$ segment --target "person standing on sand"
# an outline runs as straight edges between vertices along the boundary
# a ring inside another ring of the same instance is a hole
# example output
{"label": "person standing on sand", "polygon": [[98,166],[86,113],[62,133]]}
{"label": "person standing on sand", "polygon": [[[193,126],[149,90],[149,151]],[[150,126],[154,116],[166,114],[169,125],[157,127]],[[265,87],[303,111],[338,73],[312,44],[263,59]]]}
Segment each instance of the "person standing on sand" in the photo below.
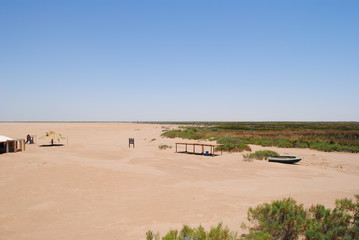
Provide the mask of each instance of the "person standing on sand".
{"label": "person standing on sand", "polygon": [[27,138],[27,142],[26,140],[25,144],[29,142],[30,142],[31,145],[31,136],[28,134],[26,138]]}

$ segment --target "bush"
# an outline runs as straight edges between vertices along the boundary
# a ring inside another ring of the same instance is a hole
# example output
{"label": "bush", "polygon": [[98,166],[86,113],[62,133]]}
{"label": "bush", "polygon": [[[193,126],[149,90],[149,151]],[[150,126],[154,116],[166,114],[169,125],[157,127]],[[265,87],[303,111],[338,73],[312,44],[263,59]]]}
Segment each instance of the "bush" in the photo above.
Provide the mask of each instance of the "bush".
{"label": "bush", "polygon": [[271,156],[279,156],[279,154],[277,152],[269,150],[260,150],[262,151],[257,151],[253,153],[244,155],[244,159],[252,159],[263,160]]}
{"label": "bush", "polygon": [[298,148],[308,148],[309,146],[308,142],[307,142],[303,140],[297,140],[299,141],[294,141],[293,147]]}
{"label": "bush", "polygon": [[347,227],[344,226],[348,225],[347,219],[343,219],[344,216],[337,211],[333,212],[329,209],[327,209],[321,205],[315,205],[317,206],[312,206],[309,210],[310,217],[307,222],[307,229],[305,234],[307,239],[337,239],[341,236],[345,236]]}
{"label": "bush", "polygon": [[342,239],[342,237],[348,240],[355,239],[359,239],[359,230],[358,226],[359,210],[359,195],[356,195],[356,203],[353,203],[352,200],[347,199],[337,200],[336,202],[336,206],[333,210],[327,209],[321,205],[312,206],[308,211],[309,215],[306,226],[306,234],[305,232],[306,239],[325,239]]}
{"label": "bush", "polygon": [[351,152],[355,153],[359,152],[359,146],[351,146],[335,144],[325,142],[311,141],[309,144],[310,148],[315,149],[320,151],[331,152],[335,151],[342,152]]}
{"label": "bush", "polygon": [[253,225],[249,229],[250,231],[247,237],[249,239],[257,239],[259,235],[268,239],[282,239],[286,240],[293,239],[297,239],[300,233],[304,232],[304,225],[306,218],[306,212],[301,204],[297,205],[295,200],[288,198],[286,199],[272,202],[271,204],[266,203],[258,206],[255,208],[250,208],[248,212],[248,219]]}
{"label": "bush", "polygon": [[163,240],[174,240],[178,239],[178,231],[176,230],[172,230],[168,232],[162,239]]}
{"label": "bush", "polygon": [[146,232],[146,240],[160,240],[160,237],[158,233],[156,234],[155,234],[150,230]]}
{"label": "bush", "polygon": [[254,139],[253,144],[256,144],[264,147],[273,146],[275,145],[273,141],[274,140],[268,139]]}
{"label": "bush", "polygon": [[336,206],[333,210],[327,209],[321,205],[317,205],[313,206],[307,210],[303,208],[302,204],[298,205],[295,200],[290,198],[279,201],[274,201],[270,204],[266,203],[258,206],[254,209],[250,208],[248,212],[248,219],[251,225],[250,227],[245,226],[243,227],[249,229],[249,233],[246,239],[275,239],[292,240],[299,239],[315,240],[320,239],[324,240],[339,239],[352,240],[359,239],[359,195],[356,195],[356,203],[349,199],[336,200]]}
{"label": "bush", "polygon": [[[236,233],[230,231],[227,227],[223,227],[222,223],[219,223],[216,227],[212,227],[208,232],[201,226],[194,228],[184,225],[180,231],[176,230],[170,230],[161,240],[239,240]],[[155,234],[151,231],[146,232],[146,240],[160,240],[160,236]]]}
{"label": "bush", "polygon": [[275,144],[277,147],[285,148],[289,148],[293,147],[293,143],[289,140],[281,139],[279,140],[277,140]]}
{"label": "bush", "polygon": [[173,147],[166,145],[163,144],[159,146],[160,151],[161,150],[164,150],[168,148],[172,149],[171,148]]}
{"label": "bush", "polygon": [[237,152],[247,151],[251,151],[251,148],[247,145],[242,143],[236,144],[226,143],[221,146],[216,147],[216,150],[220,151]]}
{"label": "bush", "polygon": [[306,227],[306,239],[342,239],[345,235],[345,239],[350,240],[355,239],[359,239],[359,195],[356,195],[356,203],[352,202],[352,200],[346,199],[336,200],[336,206],[333,210],[327,209],[321,205],[312,206],[309,210],[309,216]]}
{"label": "bush", "polygon": [[[333,210],[327,209],[321,205],[317,205],[313,206],[307,210],[303,208],[303,204],[297,204],[295,200],[288,198],[270,203],[261,204],[254,208],[250,208],[248,211],[249,226],[243,225],[242,227],[249,230],[249,234],[243,237],[244,239],[253,240],[293,240],[297,239],[316,240],[328,240],[335,239],[352,240],[359,239],[359,195],[355,195],[356,203],[349,199],[336,200],[336,206]],[[146,232],[146,240],[239,240],[238,233],[230,231],[227,227],[223,227],[221,222],[216,227],[212,227],[208,232],[201,226],[194,228],[187,226],[183,226],[181,230],[171,230],[161,239],[159,233],[155,234],[150,230]]]}
{"label": "bush", "polygon": [[166,137],[171,138],[181,137],[182,133],[182,130],[169,130],[171,131],[167,131],[163,133],[162,133],[161,137],[162,136]]}
{"label": "bush", "polygon": [[337,146],[336,144],[332,144],[324,142],[311,142],[310,144],[310,148],[315,149],[321,151],[329,152],[333,151],[337,151]]}
{"label": "bush", "polygon": [[220,151],[237,152],[247,151],[251,151],[250,147],[246,144],[244,140],[237,137],[222,136],[218,136],[214,138],[219,144],[223,144],[223,146],[218,146],[216,149]]}

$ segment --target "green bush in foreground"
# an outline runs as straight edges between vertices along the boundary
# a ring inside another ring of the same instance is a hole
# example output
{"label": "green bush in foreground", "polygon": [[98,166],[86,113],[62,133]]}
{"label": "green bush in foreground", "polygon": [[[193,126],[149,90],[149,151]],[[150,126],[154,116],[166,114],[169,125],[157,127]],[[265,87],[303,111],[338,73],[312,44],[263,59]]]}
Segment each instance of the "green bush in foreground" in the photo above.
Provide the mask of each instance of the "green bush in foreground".
{"label": "green bush in foreground", "polygon": [[297,205],[295,200],[290,198],[278,201],[275,201],[270,204],[266,203],[258,206],[255,208],[250,208],[248,211],[248,219],[253,225],[249,228],[250,232],[247,238],[250,239],[260,239],[259,236],[265,239],[297,239],[300,233],[304,232],[304,227],[306,219],[306,212],[301,204]]}
{"label": "green bush in foreground", "polygon": [[230,231],[227,227],[223,227],[222,223],[220,223],[215,227],[211,227],[210,231],[206,231],[202,226],[196,228],[192,228],[188,226],[184,225],[180,231],[176,230],[170,230],[164,237],[160,238],[159,234],[154,234],[151,230],[147,231],[146,236],[146,240],[203,240],[238,240],[237,233]]}
{"label": "green bush in foreground", "polygon": [[271,156],[279,156],[279,154],[277,152],[269,150],[260,150],[262,151],[257,151],[253,153],[247,154],[244,155],[244,159],[252,159],[263,160]]}
{"label": "green bush in foreground", "polygon": [[345,240],[359,239],[359,195],[356,195],[356,203],[353,203],[352,200],[346,199],[336,200],[336,206],[333,210],[327,209],[321,205],[312,206],[308,211],[309,215],[307,222],[306,232],[305,233],[306,239],[347,239]]}
{"label": "green bush in foreground", "polygon": [[162,239],[159,234],[154,234],[150,229],[146,234],[146,240],[236,240],[240,239],[255,240],[294,240],[298,239],[315,240],[331,240],[335,239],[348,240],[352,240],[359,239],[359,195],[355,195],[356,201],[354,202],[350,199],[342,199],[336,201],[336,206],[333,210],[328,209],[321,205],[315,205],[305,210],[302,204],[298,204],[294,199],[288,198],[270,203],[261,204],[254,208],[248,209],[248,225],[242,224],[242,228],[249,230],[248,234],[240,238],[236,232],[232,232],[221,223],[207,231],[201,226],[194,228],[185,225],[180,231],[176,230],[169,231]]}
{"label": "green bush in foreground", "polygon": [[274,201],[270,204],[266,203],[258,206],[255,208],[250,208],[248,212],[248,219],[251,225],[250,227],[243,226],[250,231],[246,239],[277,239],[290,240],[301,239],[314,240],[318,239],[322,240],[341,239],[350,240],[359,239],[359,195],[355,195],[356,203],[349,199],[336,200],[336,206],[333,210],[327,209],[321,205],[317,205],[313,206],[306,211],[301,204],[298,205],[295,200],[290,198],[279,201]]}

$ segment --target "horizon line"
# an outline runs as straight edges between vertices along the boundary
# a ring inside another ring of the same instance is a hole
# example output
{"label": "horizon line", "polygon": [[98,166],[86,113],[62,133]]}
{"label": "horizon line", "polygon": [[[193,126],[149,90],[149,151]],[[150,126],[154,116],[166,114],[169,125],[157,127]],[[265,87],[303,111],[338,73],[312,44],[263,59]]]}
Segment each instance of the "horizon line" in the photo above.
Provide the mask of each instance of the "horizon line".
{"label": "horizon line", "polygon": [[271,123],[269,122],[276,123],[358,123],[359,121],[355,121],[351,120],[345,121],[324,120],[312,121],[299,121],[293,120],[287,121],[289,120],[277,121],[266,120],[262,121],[198,121],[194,120],[194,121],[189,120],[177,121],[151,121],[153,120],[145,121],[141,121],[137,120],[133,121],[92,121],[74,120],[70,120],[68,121],[0,121],[0,123],[258,123],[262,122]]}

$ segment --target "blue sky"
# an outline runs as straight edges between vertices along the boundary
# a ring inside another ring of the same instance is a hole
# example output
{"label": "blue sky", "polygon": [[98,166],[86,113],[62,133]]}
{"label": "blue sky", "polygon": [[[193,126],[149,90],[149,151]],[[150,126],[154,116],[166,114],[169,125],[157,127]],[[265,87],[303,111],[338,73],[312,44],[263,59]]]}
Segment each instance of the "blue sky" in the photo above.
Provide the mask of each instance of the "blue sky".
{"label": "blue sky", "polygon": [[0,91],[2,102],[0,121],[237,121],[359,121],[359,1],[302,0],[294,1],[192,1],[44,1],[0,1]]}

